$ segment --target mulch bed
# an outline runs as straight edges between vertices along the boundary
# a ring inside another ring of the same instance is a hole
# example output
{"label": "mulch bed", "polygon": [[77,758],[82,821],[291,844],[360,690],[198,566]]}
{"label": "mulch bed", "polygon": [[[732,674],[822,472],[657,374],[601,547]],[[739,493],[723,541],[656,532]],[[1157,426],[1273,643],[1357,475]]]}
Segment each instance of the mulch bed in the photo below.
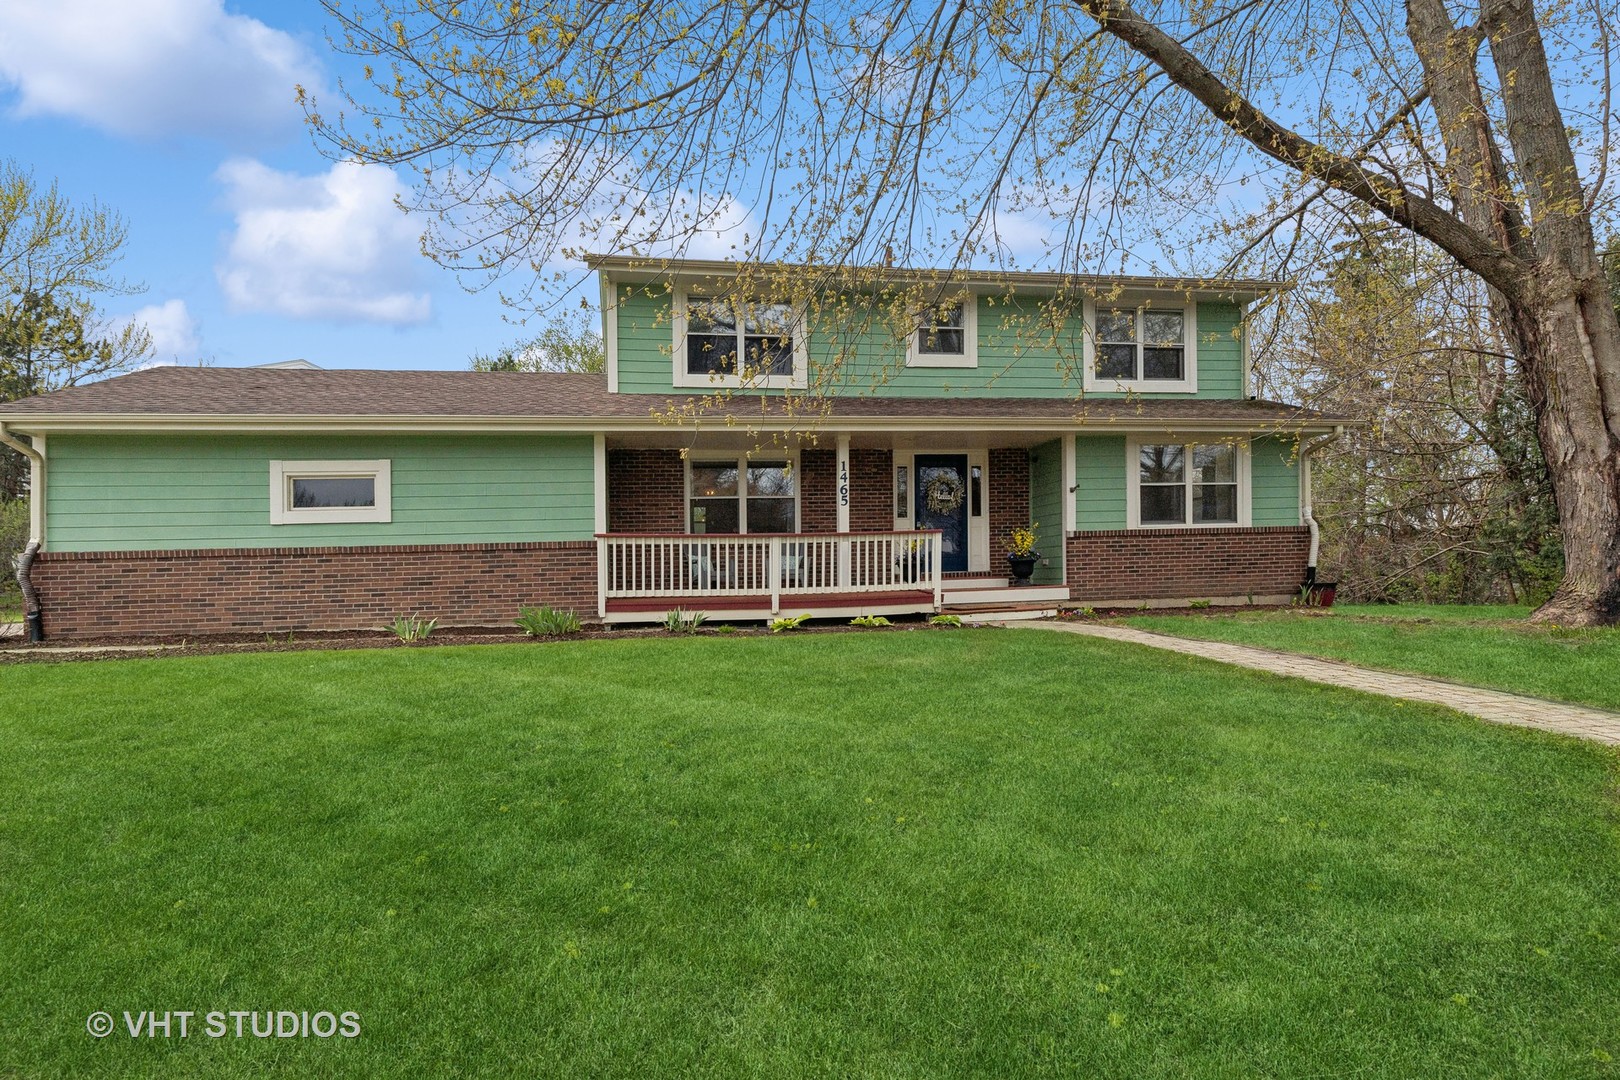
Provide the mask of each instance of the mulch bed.
{"label": "mulch bed", "polygon": [[[404,643],[389,631],[294,631],[290,633],[194,635],[183,637],[109,637],[50,640],[34,645],[15,638],[0,639],[0,664],[76,662],[80,661],[267,652],[329,651],[363,649],[411,649],[449,646],[539,644],[569,641],[670,636],[768,636],[771,632],[764,625],[741,625],[723,633],[708,626],[678,635],[656,626],[617,627],[589,624],[578,635],[531,637],[515,629],[492,627],[450,627],[437,629],[424,641]],[[802,626],[794,634],[824,634],[882,629],[902,631],[937,631],[950,628],[932,627],[922,620],[897,621],[889,628],[854,627],[843,623]]]}

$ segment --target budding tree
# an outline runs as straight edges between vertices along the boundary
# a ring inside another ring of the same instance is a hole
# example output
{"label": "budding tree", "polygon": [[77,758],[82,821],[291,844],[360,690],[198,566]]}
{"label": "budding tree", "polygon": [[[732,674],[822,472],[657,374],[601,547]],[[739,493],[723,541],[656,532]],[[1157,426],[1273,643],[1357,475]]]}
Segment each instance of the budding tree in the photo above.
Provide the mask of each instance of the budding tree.
{"label": "budding tree", "polygon": [[1238,269],[1286,274],[1310,263],[1327,225],[1356,204],[1426,239],[1488,288],[1522,371],[1559,510],[1568,574],[1540,616],[1576,624],[1620,618],[1620,335],[1593,239],[1593,219],[1605,215],[1613,117],[1608,97],[1610,13],[1600,0],[1537,9],[1531,0],[1406,0],[1323,5],[1237,0],[956,0],[919,4],[890,0],[852,10],[807,3],[653,3],[648,0],[322,0],[338,24],[337,45],[364,59],[364,77],[337,115],[310,105],[312,123],[337,154],[417,168],[413,207],[432,212],[428,249],[449,266],[496,275],[537,272],[582,249],[642,255],[683,250],[718,233],[738,259],[847,267],[887,262],[1213,275]]}

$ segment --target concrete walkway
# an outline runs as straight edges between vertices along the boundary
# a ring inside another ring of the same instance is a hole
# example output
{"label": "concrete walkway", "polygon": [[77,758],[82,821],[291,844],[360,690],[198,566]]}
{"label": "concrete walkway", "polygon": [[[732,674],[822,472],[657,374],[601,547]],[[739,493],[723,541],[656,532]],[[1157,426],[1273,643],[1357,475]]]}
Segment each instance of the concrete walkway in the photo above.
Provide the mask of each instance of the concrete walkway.
{"label": "concrete walkway", "polygon": [[1225,663],[1396,698],[1440,705],[1495,723],[1539,729],[1620,746],[1620,714],[1433,679],[1360,668],[1343,663],[1230,643],[1177,638],[1120,626],[1091,623],[1042,621],[1017,623],[1021,627],[1051,630],[1102,638],[1183,653]]}

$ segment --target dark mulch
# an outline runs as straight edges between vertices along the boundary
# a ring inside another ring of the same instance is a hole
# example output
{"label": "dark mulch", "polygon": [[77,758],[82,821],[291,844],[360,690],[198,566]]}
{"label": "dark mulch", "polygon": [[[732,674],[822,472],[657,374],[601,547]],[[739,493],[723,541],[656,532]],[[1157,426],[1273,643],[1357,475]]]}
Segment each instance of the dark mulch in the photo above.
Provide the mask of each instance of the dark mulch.
{"label": "dark mulch", "polygon": [[[654,626],[614,627],[589,623],[578,635],[531,637],[514,628],[488,627],[448,627],[435,630],[427,640],[406,643],[387,630],[345,631],[303,630],[279,633],[194,635],[183,637],[115,636],[53,640],[34,645],[14,638],[0,639],[0,664],[77,662],[81,661],[223,654],[227,653],[320,651],[561,642],[670,635],[664,628]],[[842,621],[805,625],[792,633],[826,634],[877,629],[900,630],[942,630],[921,620],[896,621],[891,628],[853,627]],[[706,626],[680,636],[759,636],[771,633],[763,624],[742,624],[723,630]]]}

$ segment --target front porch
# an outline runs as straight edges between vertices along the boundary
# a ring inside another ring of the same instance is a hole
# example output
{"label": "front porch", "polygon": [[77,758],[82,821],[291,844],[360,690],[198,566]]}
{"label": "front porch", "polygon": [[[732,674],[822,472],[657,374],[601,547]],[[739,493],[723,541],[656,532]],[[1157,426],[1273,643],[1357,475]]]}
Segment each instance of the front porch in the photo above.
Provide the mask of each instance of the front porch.
{"label": "front porch", "polygon": [[[673,608],[703,612],[711,619],[756,620],[808,613],[817,617],[935,613],[954,605],[1057,604],[1067,600],[1060,489],[1063,473],[1060,440],[1010,446],[1025,439],[1011,433],[959,433],[950,441],[885,433],[826,434],[791,445],[760,447],[742,432],[715,432],[681,449],[655,437],[611,439],[602,449],[606,503],[598,531],[599,616],[610,623],[657,621]],[[1049,504],[1051,520],[1041,529],[1052,545],[1033,582],[1016,589],[1008,580],[1003,543],[1010,530],[1029,526],[1037,503]]]}

